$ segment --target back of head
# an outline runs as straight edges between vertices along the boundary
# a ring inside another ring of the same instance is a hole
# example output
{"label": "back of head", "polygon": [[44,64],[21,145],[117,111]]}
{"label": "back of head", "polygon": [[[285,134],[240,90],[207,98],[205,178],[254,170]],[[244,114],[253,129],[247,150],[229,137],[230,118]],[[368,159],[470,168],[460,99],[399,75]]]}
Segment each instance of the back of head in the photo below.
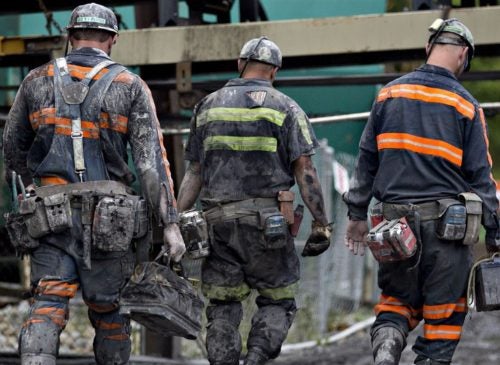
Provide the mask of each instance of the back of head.
{"label": "back of head", "polygon": [[67,30],[71,36],[76,36],[75,38],[80,39],[78,38],[88,39],[87,36],[93,37],[100,34],[106,36],[118,34],[118,24],[117,19],[114,13],[111,9],[95,3],[88,3],[77,7],[73,10]]}
{"label": "back of head", "polygon": [[447,45],[462,46],[468,48],[467,58],[467,62],[464,68],[466,72],[470,69],[470,65],[474,54],[474,40],[471,32],[463,23],[454,18],[444,20],[438,18],[433,22],[429,28],[431,34],[429,38],[429,55],[436,44]]}
{"label": "back of head", "polygon": [[272,41],[265,37],[261,37],[252,39],[245,43],[240,52],[239,58],[246,61],[254,61],[274,66],[275,67],[281,68],[282,64],[282,55],[280,50],[278,46]]}

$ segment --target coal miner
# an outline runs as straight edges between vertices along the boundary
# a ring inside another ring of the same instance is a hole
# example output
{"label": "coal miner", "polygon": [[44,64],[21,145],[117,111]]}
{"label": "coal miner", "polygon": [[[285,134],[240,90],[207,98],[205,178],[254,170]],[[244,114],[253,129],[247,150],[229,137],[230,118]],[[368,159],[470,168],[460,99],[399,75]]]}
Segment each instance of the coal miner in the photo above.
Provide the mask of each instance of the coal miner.
{"label": "coal miner", "polygon": [[199,196],[210,234],[210,253],[202,267],[202,289],[209,302],[207,309],[207,345],[209,363],[213,365],[238,365],[242,347],[241,338],[238,330],[242,316],[242,302],[254,288],[259,294],[256,300],[258,308],[253,317],[247,344],[248,352],[244,361],[246,365],[262,364],[278,356],[296,312],[295,295],[299,278],[299,264],[289,226],[293,221],[293,194],[289,189],[297,182],[304,201],[313,216],[312,232],[302,252],[302,256],[317,256],[330,246],[331,226],[328,222],[319,181],[311,157],[317,145],[316,138],[306,115],[295,101],[273,88],[272,84],[282,63],[281,51],[275,43],[264,36],[247,42],[242,48],[238,62],[239,78],[231,80],[222,88],[206,97],[195,107],[186,153],[189,165],[181,186],[178,201],[179,212],[191,208]]}
{"label": "coal miner", "polygon": [[[109,56],[118,36],[117,18],[110,9],[94,3],[75,7],[67,28],[72,50],[66,57],[56,59],[31,71],[23,81],[9,115],[3,137],[7,178],[14,194],[14,210],[6,220],[10,237],[19,253],[31,255],[32,300],[28,318],[21,328],[19,347],[22,364],[56,365],[60,334],[69,318],[68,303],[80,287],[88,310],[89,318],[95,330],[94,349],[96,364],[128,364],[131,348],[129,320],[118,314],[119,292],[133,271],[138,243],[148,232],[148,210],[163,228],[163,240],[173,260],[178,261],[186,250],[177,224],[178,218],[171,177],[161,131],[149,89],[139,77],[111,60]],[[128,166],[127,145],[131,148],[131,155],[141,186],[142,196],[136,195],[129,187],[135,176]]]}
{"label": "coal miner", "polygon": [[[381,202],[373,207],[372,222],[380,214],[389,222],[399,225],[397,230],[388,230],[379,233],[391,241],[393,248],[401,253],[393,256],[390,250],[381,251],[376,243],[369,247],[379,260],[378,282],[382,292],[379,303],[375,306],[376,320],[370,329],[375,365],[398,365],[409,333],[424,319],[423,336],[418,337],[413,347],[418,365],[449,365],[461,337],[462,328],[467,312],[466,294],[468,274],[472,264],[471,246],[478,241],[479,227],[482,223],[486,231],[486,249],[491,252],[497,251],[498,226],[496,189],[491,174],[491,158],[488,151],[487,127],[483,112],[478,103],[456,78],[469,69],[474,52],[474,40],[468,28],[456,19],[438,19],[430,26],[430,36],[426,48],[427,62],[416,70],[386,85],[378,94],[360,142],[360,151],[350,190],[344,197],[349,209],[349,220],[346,236],[346,244],[355,254],[363,252],[368,233],[367,212],[372,195]],[[387,223],[383,221],[374,227],[378,229]],[[406,246],[411,242],[415,242],[412,236],[416,238],[416,246]]]}

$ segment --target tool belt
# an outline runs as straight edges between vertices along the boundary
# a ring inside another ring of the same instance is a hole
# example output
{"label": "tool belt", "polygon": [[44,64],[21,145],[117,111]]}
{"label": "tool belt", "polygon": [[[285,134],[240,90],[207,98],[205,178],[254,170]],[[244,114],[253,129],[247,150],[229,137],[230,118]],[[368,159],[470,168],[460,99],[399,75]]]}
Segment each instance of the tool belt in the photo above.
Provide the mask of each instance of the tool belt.
{"label": "tool belt", "polygon": [[[223,222],[236,219],[252,221],[252,224],[256,224],[258,228],[263,234],[263,240],[266,249],[276,249],[284,247],[287,243],[288,231],[288,224],[286,219],[279,208],[279,202],[277,198],[254,198],[225,204],[214,207],[204,212],[205,219],[209,225],[212,225]],[[209,228],[210,240],[213,240],[213,227]]]}
{"label": "tool belt", "polygon": [[389,220],[405,217],[411,218],[417,213],[420,221],[434,220],[438,220],[436,231],[437,237],[443,240],[454,241],[460,241],[465,245],[472,245],[479,241],[479,231],[482,213],[482,201],[476,193],[465,192],[458,195],[458,199],[451,198],[441,199],[435,201],[418,204],[400,204],[382,203],[382,212],[384,217]]}
{"label": "tool belt", "polygon": [[92,246],[102,251],[111,252],[127,251],[133,239],[145,236],[149,228],[149,218],[146,201],[139,196],[131,194],[132,190],[120,183],[113,181],[94,181],[64,185],[40,187],[35,189],[36,195],[19,201],[19,212],[9,214],[7,225],[12,242],[20,252],[25,252],[38,247],[38,239],[50,233],[61,233],[73,226],[72,209],[81,209],[81,221],[83,229],[83,255],[86,266],[90,267],[90,251]]}

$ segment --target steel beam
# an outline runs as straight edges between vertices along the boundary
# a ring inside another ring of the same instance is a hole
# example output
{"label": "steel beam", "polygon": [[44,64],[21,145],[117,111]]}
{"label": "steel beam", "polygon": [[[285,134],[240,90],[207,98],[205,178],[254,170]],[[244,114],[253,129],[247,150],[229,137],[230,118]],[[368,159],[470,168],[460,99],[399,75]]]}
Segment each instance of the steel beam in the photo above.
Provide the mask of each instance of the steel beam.
{"label": "steel beam", "polygon": [[[274,40],[280,47],[286,60],[306,58],[321,58],[330,64],[336,64],[336,58],[342,59],[346,63],[354,56],[358,56],[361,63],[372,55],[384,60],[384,55],[399,54],[412,58],[423,57],[423,48],[427,39],[426,29],[433,20],[440,16],[440,11],[419,11],[386,14],[297,20],[246,23],[145,29],[139,30],[123,31],[113,53],[113,58],[119,62],[129,65],[175,64],[181,62],[216,62],[233,61],[237,56],[242,44],[250,38],[265,35]],[[488,55],[500,55],[500,32],[491,31],[497,28],[500,17],[500,6],[474,8],[453,9],[450,16],[458,18],[468,25],[474,35],[479,56],[483,49],[488,48]]]}

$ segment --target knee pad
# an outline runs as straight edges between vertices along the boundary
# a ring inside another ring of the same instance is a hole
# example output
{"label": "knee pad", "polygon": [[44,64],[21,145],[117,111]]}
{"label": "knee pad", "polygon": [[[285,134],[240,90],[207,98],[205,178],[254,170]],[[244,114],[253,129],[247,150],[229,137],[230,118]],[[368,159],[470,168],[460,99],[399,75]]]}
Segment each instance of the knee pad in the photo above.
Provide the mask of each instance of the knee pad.
{"label": "knee pad", "polygon": [[32,354],[34,353],[44,355],[57,356],[59,347],[59,338],[61,331],[65,328],[68,318],[68,298],[52,295],[43,294],[41,295],[36,295],[28,316],[21,329],[19,340],[19,350],[20,354]]}

